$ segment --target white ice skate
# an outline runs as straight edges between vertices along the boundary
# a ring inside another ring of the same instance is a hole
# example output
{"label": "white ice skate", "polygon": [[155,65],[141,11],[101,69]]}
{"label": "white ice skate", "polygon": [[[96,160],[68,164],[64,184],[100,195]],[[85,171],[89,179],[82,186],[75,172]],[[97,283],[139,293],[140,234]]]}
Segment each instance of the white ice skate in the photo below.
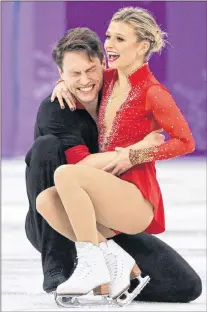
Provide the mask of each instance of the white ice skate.
{"label": "white ice skate", "polygon": [[[109,271],[111,280],[110,287],[110,297],[116,301],[118,305],[123,306],[128,304],[132,302],[132,301],[141,291],[147,284],[150,280],[149,276],[142,278],[140,270],[136,264],[134,259],[123,249],[116,243],[112,240],[110,240],[106,243],[100,243],[100,247],[103,251],[104,255]],[[130,281],[137,278],[137,285],[134,290],[130,290]]]}
{"label": "white ice skate", "polygon": [[57,304],[63,307],[68,307],[81,304],[80,300],[89,295],[94,295],[104,300],[100,303],[107,303],[107,297],[109,296],[110,276],[105,260],[102,250],[97,246],[96,246],[91,243],[77,242],[76,245],[78,262],[76,267],[73,273],[68,280],[58,286],[56,291],[55,298]]}

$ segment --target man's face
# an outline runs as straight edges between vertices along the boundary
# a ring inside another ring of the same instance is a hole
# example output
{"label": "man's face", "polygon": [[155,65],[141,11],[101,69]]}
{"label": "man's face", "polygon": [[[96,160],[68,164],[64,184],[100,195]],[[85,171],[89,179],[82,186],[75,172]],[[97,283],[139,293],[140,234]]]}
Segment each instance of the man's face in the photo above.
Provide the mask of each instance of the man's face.
{"label": "man's face", "polygon": [[64,79],[67,86],[72,94],[83,104],[87,104],[96,99],[100,90],[102,86],[103,80],[103,73],[104,65],[100,61],[98,57],[93,57],[89,58],[85,51],[76,51],[70,52],[65,53],[63,60],[63,72],[59,68],[60,74],[62,79]]}

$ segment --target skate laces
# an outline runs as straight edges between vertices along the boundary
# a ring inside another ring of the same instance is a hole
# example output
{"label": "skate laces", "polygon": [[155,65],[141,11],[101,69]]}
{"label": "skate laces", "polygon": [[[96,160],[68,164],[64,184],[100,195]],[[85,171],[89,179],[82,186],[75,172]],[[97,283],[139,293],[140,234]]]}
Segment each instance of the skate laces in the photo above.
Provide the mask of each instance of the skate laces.
{"label": "skate laces", "polygon": [[91,260],[89,256],[89,254],[92,250],[95,247],[92,245],[85,245],[84,247],[80,248],[77,250],[77,254],[76,258],[77,260],[77,264],[73,274],[73,276],[77,276],[80,278],[81,275],[84,279],[84,277],[86,270],[88,270],[90,266],[90,262]]}
{"label": "skate laces", "polygon": [[118,257],[112,253],[108,253],[106,258],[106,262],[109,272],[111,280],[111,282],[112,284],[115,280],[116,279],[118,270],[117,265],[117,261],[116,257]]}
{"label": "skate laces", "polygon": [[77,261],[77,263],[75,269],[73,273],[73,278],[77,276],[78,276],[80,280],[81,275],[83,277],[85,273],[89,266],[87,259],[85,258],[86,254],[87,253],[82,253],[80,254],[76,257]]}
{"label": "skate laces", "polygon": [[92,249],[94,247],[91,245],[86,245],[83,247],[78,249],[76,259],[81,259],[83,257],[85,258]]}

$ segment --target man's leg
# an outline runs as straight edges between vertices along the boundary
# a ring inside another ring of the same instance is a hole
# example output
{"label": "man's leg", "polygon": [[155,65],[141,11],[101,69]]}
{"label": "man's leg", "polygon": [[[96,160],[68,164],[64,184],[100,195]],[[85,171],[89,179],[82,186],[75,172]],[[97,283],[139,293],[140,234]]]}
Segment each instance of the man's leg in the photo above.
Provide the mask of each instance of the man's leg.
{"label": "man's leg", "polygon": [[29,202],[29,210],[26,217],[25,228],[27,237],[34,247],[41,253],[44,278],[43,289],[48,292],[56,289],[57,285],[61,283],[67,279],[73,270],[75,257],[75,250],[74,243],[70,241],[52,229],[49,225],[36,210],[36,198],[40,192],[54,185],[53,177],[55,169],[66,162],[63,148],[59,139],[51,134],[37,138],[26,157],[26,183]]}
{"label": "man's leg", "polygon": [[142,271],[143,275],[149,275],[152,279],[135,300],[142,301],[167,302],[189,302],[196,299],[201,295],[202,289],[201,279],[187,262],[173,249],[168,245],[156,237],[146,233],[142,233],[135,235],[120,234],[113,239],[133,257]]}

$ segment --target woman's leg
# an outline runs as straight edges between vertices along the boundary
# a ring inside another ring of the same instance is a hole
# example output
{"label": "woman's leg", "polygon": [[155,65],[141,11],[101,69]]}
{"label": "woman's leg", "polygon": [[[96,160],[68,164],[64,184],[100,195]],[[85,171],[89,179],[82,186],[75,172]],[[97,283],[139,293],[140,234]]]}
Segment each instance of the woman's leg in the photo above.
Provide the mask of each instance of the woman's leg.
{"label": "woman's leg", "polygon": [[[67,238],[75,242],[77,240],[67,214],[55,187],[50,187],[39,194],[37,198],[36,205],[38,211],[44,219],[46,219],[50,226],[58,232]],[[105,237],[107,238],[115,236],[115,232],[111,230],[100,224],[97,224],[98,235],[99,237],[99,241],[105,241]],[[80,217],[81,219],[81,214]]]}
{"label": "woman's leg", "polygon": [[[109,291],[109,283],[111,278],[110,295],[112,298],[116,298],[129,287],[129,279],[139,275],[140,283],[133,292],[137,293],[146,285],[149,280],[148,276],[142,279],[140,275],[140,271],[133,258],[129,256],[126,252],[111,241],[106,245],[101,244],[100,249],[94,246],[107,239],[97,231],[97,222],[106,227],[116,229],[131,234],[143,231],[149,224],[153,217],[153,209],[150,203],[143,199],[141,194],[135,185],[131,184],[103,171],[87,166],[79,166],[65,165],[56,170],[54,178],[56,188],[62,202],[61,210],[53,209],[53,214],[45,213],[44,193],[39,195],[37,201],[37,208],[50,225],[67,237],[80,242],[89,242],[84,248],[95,248],[84,254],[91,264],[92,275],[87,282],[91,285],[86,291],[90,290],[97,285],[107,286],[103,291]],[[71,277],[66,283],[59,286],[56,292],[60,295],[63,293],[71,294],[74,292],[85,293],[85,284],[76,289],[76,282],[79,278],[79,271],[83,269],[80,261]],[[77,248],[78,257],[81,258],[81,252],[79,244]],[[97,272],[97,266],[93,266],[94,259],[100,265]],[[114,254],[117,262],[111,261],[111,254]],[[125,299],[126,302],[132,299],[131,295]],[[57,201],[53,199],[54,207],[57,206]],[[51,202],[51,195],[48,200]],[[70,179],[67,178],[70,173]],[[123,273],[117,274],[118,271]],[[92,181],[89,180],[93,177]]]}
{"label": "woman's leg", "polygon": [[144,199],[141,193],[134,184],[122,180],[113,175],[98,169],[82,165],[63,165],[56,170],[54,178],[56,187],[73,229],[76,237],[78,241],[85,241],[92,242],[95,246],[100,242],[97,231],[96,222],[97,222],[109,228],[115,229],[128,234],[134,234],[144,231],[148,226],[152,220],[153,216],[153,209],[150,203]]}
{"label": "woman's leg", "polygon": [[[132,234],[144,231],[152,221],[153,217],[153,208],[149,202],[144,199],[141,193],[134,184],[122,180],[108,173],[98,169],[87,166],[75,165],[66,165],[58,168],[55,173],[54,177],[55,185],[71,224],[78,242],[86,242],[91,243],[94,247],[98,246],[101,241],[98,235],[96,223],[99,223],[106,227],[118,230],[125,233]],[[103,282],[103,271],[106,276],[108,275],[104,270],[104,265],[107,264],[107,268],[110,275],[110,297],[119,301],[122,305],[128,303],[146,286],[149,281],[149,276],[141,277],[141,272],[134,259],[111,240],[106,244],[100,244],[100,249],[97,249],[97,254],[102,250],[105,263],[100,266],[99,271],[102,275],[95,278],[101,278],[102,284],[107,283],[108,280]],[[123,299],[118,297],[130,286],[130,279],[138,277],[140,283]],[[57,292],[60,294],[68,289],[72,287],[73,279],[78,278],[77,270],[77,274],[72,276],[66,285],[58,287]],[[91,263],[91,269],[92,269],[94,257]]]}

